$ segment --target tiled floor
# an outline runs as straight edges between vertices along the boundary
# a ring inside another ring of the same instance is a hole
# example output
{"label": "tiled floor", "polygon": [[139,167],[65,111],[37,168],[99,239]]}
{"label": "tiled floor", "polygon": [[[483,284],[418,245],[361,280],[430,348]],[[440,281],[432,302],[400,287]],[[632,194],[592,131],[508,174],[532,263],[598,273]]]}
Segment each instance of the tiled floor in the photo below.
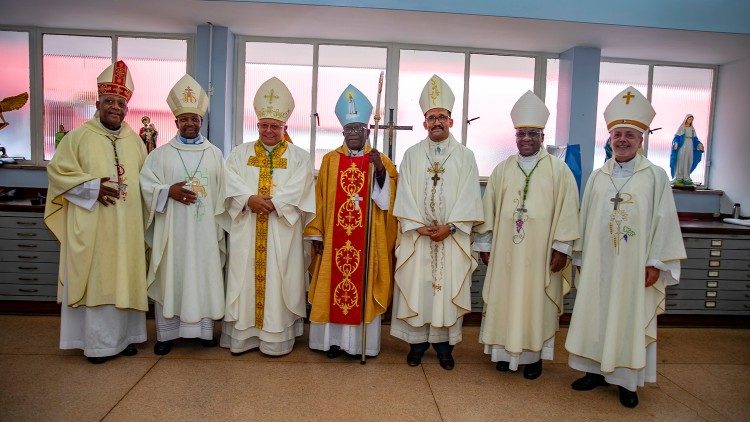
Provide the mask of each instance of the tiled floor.
{"label": "tiled floor", "polygon": [[[639,390],[640,406],[629,410],[618,404],[616,387],[576,393],[568,385],[580,375],[566,366],[567,355],[562,346],[566,330],[558,334],[555,361],[545,364],[543,376],[534,381],[525,380],[520,373],[498,373],[477,344],[478,327],[464,327],[464,341],[455,349],[456,367],[452,372],[441,369],[433,352],[427,353],[420,367],[411,368],[404,363],[408,346],[390,336],[385,325],[381,355],[364,365],[350,358],[327,359],[324,354],[308,350],[306,336],[299,339],[292,354],[277,358],[265,357],[256,351],[235,357],[223,348],[203,348],[194,341],[179,341],[168,356],[158,357],[152,353],[153,341],[138,346],[139,354],[133,357],[117,357],[101,365],[90,365],[79,352],[58,350],[59,317],[0,316],[0,421],[37,420],[161,420],[249,420],[395,420],[446,421],[501,420],[725,420],[750,421],[750,330],[666,328],[660,330],[658,383]],[[149,321],[150,335],[153,339],[153,321]]]}

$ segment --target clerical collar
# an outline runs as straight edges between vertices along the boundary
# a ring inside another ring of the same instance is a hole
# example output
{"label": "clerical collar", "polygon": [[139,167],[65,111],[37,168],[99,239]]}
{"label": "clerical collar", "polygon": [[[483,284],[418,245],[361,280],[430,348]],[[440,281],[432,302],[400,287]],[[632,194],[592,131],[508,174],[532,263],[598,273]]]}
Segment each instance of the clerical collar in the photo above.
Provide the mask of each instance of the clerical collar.
{"label": "clerical collar", "polygon": [[98,119],[96,119],[96,121],[100,128],[101,128],[110,133],[114,135],[119,135],[122,129],[122,124],[119,129],[114,130],[110,129],[103,125],[103,123]]}
{"label": "clerical collar", "polygon": [[349,149],[349,155],[352,157],[356,157],[363,156],[364,154],[364,148],[363,148],[359,150],[355,150]]}
{"label": "clerical collar", "polygon": [[271,146],[267,145],[261,141],[259,139],[258,143],[259,141],[266,150],[268,152],[274,151],[272,150],[277,147],[282,141],[276,144]]}
{"label": "clerical collar", "polygon": [[614,163],[612,173],[612,177],[628,177],[634,173],[635,167],[637,160],[636,161],[637,156],[632,159],[626,162],[618,162],[613,159]]}
{"label": "clerical collar", "polygon": [[517,155],[517,161],[520,167],[525,171],[530,171],[534,167],[541,157],[541,147],[536,153],[529,156],[524,156],[519,153]]}
{"label": "clerical collar", "polygon": [[200,133],[196,138],[191,139],[183,137],[182,136],[178,134],[177,137],[179,141],[183,144],[194,145],[203,143],[203,137]]}
{"label": "clerical collar", "polygon": [[449,146],[449,142],[446,142],[450,139],[449,137],[441,141],[434,141],[430,139],[430,151],[432,155],[436,155],[438,156],[446,154]]}

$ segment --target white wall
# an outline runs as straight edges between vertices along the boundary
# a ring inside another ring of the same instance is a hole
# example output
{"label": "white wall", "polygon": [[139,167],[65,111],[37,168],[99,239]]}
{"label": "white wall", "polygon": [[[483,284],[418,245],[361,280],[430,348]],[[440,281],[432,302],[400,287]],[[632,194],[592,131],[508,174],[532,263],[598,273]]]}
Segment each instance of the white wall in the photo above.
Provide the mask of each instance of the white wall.
{"label": "white wall", "polygon": [[722,203],[722,213],[730,213],[733,203],[740,203],[743,217],[750,217],[750,126],[748,122],[750,116],[750,57],[721,66],[719,71],[715,115],[711,147],[710,188],[724,190],[725,194]]}

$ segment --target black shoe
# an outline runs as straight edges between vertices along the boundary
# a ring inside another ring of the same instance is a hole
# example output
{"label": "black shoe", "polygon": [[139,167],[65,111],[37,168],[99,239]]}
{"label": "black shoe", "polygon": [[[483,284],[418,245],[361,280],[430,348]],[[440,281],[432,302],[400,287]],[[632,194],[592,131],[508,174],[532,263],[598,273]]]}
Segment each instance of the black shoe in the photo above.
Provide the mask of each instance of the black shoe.
{"label": "black shoe", "polygon": [[588,391],[600,386],[607,386],[610,384],[605,381],[604,376],[599,374],[587,373],[585,376],[578,379],[571,384],[572,389],[579,391]]}
{"label": "black shoe", "polygon": [[133,356],[137,354],[138,352],[137,348],[132,344],[129,344],[124,350],[119,353],[119,355],[126,356]]}
{"label": "black shoe", "polygon": [[169,340],[171,341],[157,341],[154,346],[154,354],[162,356],[167,354],[170,353],[172,346],[173,341]]}
{"label": "black shoe", "polygon": [[200,344],[204,347],[216,347],[218,344],[219,343],[217,339],[212,339],[214,338],[210,339],[200,339]]}
{"label": "black shoe", "polygon": [[533,380],[539,377],[542,373],[542,361],[541,359],[536,362],[529,364],[525,364],[523,375],[525,379]]}
{"label": "black shoe", "polygon": [[636,407],[639,403],[637,393],[620,386],[618,386],[619,390],[619,400],[622,405],[628,408],[632,408]]}
{"label": "black shoe", "polygon": [[409,366],[417,366],[421,364],[422,357],[424,353],[424,351],[420,351],[412,349],[407,355],[406,359]]}
{"label": "black shoe", "polygon": [[105,363],[108,359],[108,357],[87,357],[87,359],[90,363],[95,364],[100,364]]}
{"label": "black shoe", "polygon": [[329,359],[333,359],[339,357],[343,353],[340,348],[339,346],[333,345],[332,345],[326,353],[326,355]]}
{"label": "black shoe", "polygon": [[502,372],[508,372],[509,370],[509,362],[503,361],[498,361],[496,365],[496,370]]}
{"label": "black shoe", "polygon": [[455,367],[455,362],[451,354],[438,354],[438,357],[439,363],[442,368],[446,370],[451,370]]}

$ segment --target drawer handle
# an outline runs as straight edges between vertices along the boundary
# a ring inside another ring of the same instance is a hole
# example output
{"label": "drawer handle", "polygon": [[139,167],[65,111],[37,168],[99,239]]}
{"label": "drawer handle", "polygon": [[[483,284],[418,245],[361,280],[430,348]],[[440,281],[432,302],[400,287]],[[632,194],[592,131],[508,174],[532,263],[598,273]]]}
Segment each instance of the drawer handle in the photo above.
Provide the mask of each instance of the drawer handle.
{"label": "drawer handle", "polygon": [[38,235],[35,233],[17,232],[17,235],[21,237],[35,237]]}
{"label": "drawer handle", "polygon": [[667,305],[665,306],[670,307],[675,307],[678,305],[675,303],[667,303]]}
{"label": "drawer handle", "polygon": [[18,280],[21,281],[38,281],[38,278],[32,277],[18,277]]}
{"label": "drawer handle", "polygon": [[16,268],[19,268],[17,269],[24,270],[38,270],[38,267],[24,267],[20,266]]}
{"label": "drawer handle", "polygon": [[38,292],[38,289],[27,289],[19,288],[18,291],[26,293],[34,293]]}
{"label": "drawer handle", "polygon": [[21,225],[35,225],[38,223],[34,222],[20,221],[16,221],[16,224]]}
{"label": "drawer handle", "polygon": [[35,248],[39,246],[35,244],[34,244],[17,244],[17,247],[24,248]]}
{"label": "drawer handle", "polygon": [[18,255],[17,257],[20,259],[36,259],[39,257],[35,255]]}
{"label": "drawer handle", "polygon": [[667,293],[666,296],[669,297],[673,297],[678,296],[678,293]]}

